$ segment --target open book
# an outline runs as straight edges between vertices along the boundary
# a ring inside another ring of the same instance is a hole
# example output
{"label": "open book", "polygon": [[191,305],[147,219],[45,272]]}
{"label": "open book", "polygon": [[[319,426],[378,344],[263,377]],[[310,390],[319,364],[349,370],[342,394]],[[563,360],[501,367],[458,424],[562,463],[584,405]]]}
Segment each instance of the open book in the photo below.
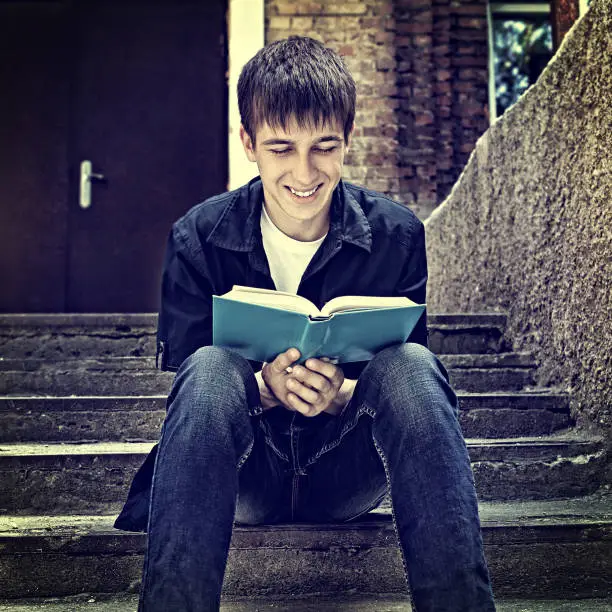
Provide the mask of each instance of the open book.
{"label": "open book", "polygon": [[417,304],[404,297],[343,296],[332,299],[320,310],[306,298],[285,292],[239,286],[234,286],[231,291],[221,296],[213,296],[213,344],[235,350],[248,359],[256,361],[271,361],[280,353],[292,347],[298,348],[302,355],[300,363],[311,357],[328,357],[336,362],[367,361],[378,351],[388,346],[406,341],[425,309],[425,304]]}

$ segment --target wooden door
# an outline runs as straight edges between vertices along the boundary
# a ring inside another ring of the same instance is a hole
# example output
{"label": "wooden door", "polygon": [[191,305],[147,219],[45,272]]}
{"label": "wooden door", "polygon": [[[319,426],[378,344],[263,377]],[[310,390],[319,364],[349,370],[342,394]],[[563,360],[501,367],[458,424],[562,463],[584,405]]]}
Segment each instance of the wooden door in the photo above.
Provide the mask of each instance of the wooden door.
{"label": "wooden door", "polygon": [[70,34],[64,10],[55,3],[33,5],[33,3],[6,2],[0,4],[0,312],[46,312],[62,311],[65,307],[66,267],[68,243],[68,175],[67,171],[69,122],[69,64],[71,59]]}
{"label": "wooden door", "polygon": [[[192,2],[103,2],[66,3],[54,14],[59,36],[49,38],[28,61],[45,75],[51,63],[59,75],[49,84],[52,106],[38,98],[42,85],[30,96],[40,124],[54,126],[53,138],[46,136],[42,142],[32,133],[18,146],[27,153],[33,151],[39,166],[20,163],[29,192],[0,189],[1,208],[13,211],[5,227],[0,228],[0,239],[17,231],[21,238],[9,250],[10,265],[0,268],[13,285],[8,293],[0,293],[0,308],[5,311],[138,312],[157,310],[159,299],[159,276],[165,241],[172,222],[198,201],[225,189],[227,173],[227,104],[225,34],[225,1]],[[104,174],[104,180],[91,182],[91,206],[85,209],[79,205],[80,167],[82,160],[91,160],[94,172]],[[21,207],[38,213],[36,220],[18,212]],[[46,201],[47,183],[54,185],[54,199]],[[15,106],[21,106],[23,93],[16,93]],[[10,157],[10,148],[2,142],[3,155]],[[51,48],[53,57],[45,63],[42,59]],[[41,162],[49,176],[40,176]],[[12,132],[10,140],[17,142],[18,134]],[[23,268],[24,252],[29,267]]]}

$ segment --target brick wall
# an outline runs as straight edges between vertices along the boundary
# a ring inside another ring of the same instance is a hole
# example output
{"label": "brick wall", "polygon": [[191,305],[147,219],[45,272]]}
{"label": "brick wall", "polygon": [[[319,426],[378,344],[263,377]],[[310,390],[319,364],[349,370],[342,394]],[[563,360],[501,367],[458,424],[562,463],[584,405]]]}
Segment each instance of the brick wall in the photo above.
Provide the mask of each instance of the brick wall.
{"label": "brick wall", "polygon": [[455,0],[318,0],[266,0],[266,43],[295,34],[306,35],[320,40],[343,56],[357,83],[358,101],[354,139],[345,170],[345,179],[388,194],[410,206],[423,219],[446,197],[464,165],[477,138],[486,128],[485,105],[487,98],[487,51],[486,0],[459,1]]}

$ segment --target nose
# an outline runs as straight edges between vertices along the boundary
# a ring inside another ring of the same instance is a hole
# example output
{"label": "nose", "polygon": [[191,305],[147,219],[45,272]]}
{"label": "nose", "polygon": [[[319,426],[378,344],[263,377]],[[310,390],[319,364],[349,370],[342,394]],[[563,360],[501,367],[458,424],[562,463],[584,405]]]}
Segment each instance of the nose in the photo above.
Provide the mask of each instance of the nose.
{"label": "nose", "polygon": [[317,180],[318,172],[309,153],[299,156],[293,172],[293,176],[295,183],[294,188],[312,188]]}

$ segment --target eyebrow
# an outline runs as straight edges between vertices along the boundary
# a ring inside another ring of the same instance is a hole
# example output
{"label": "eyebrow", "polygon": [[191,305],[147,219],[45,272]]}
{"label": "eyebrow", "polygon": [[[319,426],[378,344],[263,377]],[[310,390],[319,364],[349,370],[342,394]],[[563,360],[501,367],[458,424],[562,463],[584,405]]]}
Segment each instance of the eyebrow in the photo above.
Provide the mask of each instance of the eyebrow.
{"label": "eyebrow", "polygon": [[[273,138],[266,140],[261,143],[265,146],[278,145],[290,145],[295,142],[287,139]],[[327,135],[329,136],[324,136],[316,140],[313,144],[319,144],[329,142],[334,142],[339,143],[343,141],[342,137],[331,135]]]}

